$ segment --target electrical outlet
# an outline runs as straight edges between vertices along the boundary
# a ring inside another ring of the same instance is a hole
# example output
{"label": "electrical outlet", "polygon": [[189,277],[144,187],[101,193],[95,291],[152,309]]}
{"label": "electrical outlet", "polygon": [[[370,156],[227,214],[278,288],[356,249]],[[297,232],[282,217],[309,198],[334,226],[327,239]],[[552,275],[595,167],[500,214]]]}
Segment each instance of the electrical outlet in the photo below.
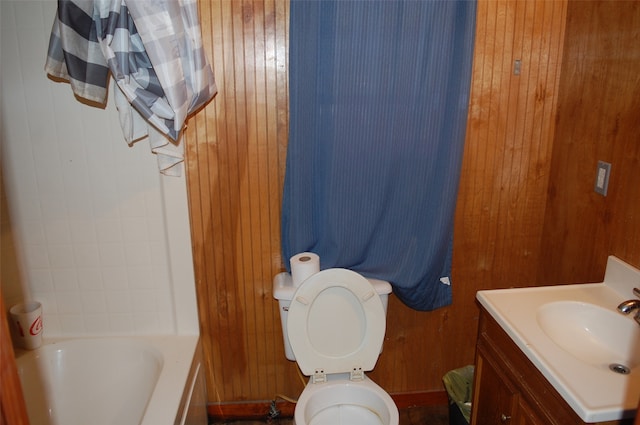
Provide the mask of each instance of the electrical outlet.
{"label": "electrical outlet", "polygon": [[598,161],[596,179],[594,187],[594,191],[604,196],[607,196],[607,191],[611,169],[611,164],[603,161]]}

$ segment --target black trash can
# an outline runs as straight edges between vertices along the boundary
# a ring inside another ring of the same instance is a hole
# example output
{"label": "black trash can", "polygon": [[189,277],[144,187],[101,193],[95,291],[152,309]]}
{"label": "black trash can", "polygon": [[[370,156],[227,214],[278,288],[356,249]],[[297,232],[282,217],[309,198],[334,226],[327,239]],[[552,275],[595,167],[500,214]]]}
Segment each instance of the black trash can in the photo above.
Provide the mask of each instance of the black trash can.
{"label": "black trash can", "polygon": [[443,382],[449,398],[449,425],[466,425],[470,423],[471,404],[474,369],[474,365],[470,365],[450,371],[443,377]]}

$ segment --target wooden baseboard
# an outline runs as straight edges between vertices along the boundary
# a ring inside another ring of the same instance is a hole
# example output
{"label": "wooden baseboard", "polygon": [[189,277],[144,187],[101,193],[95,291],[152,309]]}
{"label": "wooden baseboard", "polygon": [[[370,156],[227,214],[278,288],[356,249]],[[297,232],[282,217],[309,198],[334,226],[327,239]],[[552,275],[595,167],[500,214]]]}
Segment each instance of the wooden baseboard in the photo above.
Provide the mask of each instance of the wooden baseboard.
{"label": "wooden baseboard", "polygon": [[[264,401],[237,402],[209,403],[208,410],[209,417],[213,420],[263,419],[267,417],[272,401],[268,400]],[[446,405],[449,401],[445,390],[438,391],[390,394],[399,409],[438,405]],[[278,417],[293,417],[295,407],[295,403],[290,402],[278,399],[276,402],[276,409],[280,412]]]}

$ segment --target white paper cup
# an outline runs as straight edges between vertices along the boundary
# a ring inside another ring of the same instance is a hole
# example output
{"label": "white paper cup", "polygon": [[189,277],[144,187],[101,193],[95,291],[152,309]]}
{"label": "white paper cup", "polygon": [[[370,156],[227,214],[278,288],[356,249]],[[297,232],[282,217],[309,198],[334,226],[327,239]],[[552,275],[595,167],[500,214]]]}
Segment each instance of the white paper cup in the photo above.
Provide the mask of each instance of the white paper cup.
{"label": "white paper cup", "polygon": [[14,305],[10,310],[10,314],[17,339],[18,344],[23,348],[30,349],[38,348],[42,343],[42,331],[43,327],[42,318],[42,306],[40,302],[34,301]]}

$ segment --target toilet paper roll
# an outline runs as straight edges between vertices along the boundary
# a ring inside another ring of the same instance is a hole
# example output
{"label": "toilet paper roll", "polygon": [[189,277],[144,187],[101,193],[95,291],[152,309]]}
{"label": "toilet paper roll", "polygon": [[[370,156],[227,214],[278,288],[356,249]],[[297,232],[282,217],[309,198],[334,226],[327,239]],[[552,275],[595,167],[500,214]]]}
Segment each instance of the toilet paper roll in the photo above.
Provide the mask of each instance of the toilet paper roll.
{"label": "toilet paper roll", "polygon": [[290,260],[292,278],[294,287],[298,287],[302,282],[314,274],[320,272],[320,260],[317,254],[310,252],[304,252],[292,256]]}

